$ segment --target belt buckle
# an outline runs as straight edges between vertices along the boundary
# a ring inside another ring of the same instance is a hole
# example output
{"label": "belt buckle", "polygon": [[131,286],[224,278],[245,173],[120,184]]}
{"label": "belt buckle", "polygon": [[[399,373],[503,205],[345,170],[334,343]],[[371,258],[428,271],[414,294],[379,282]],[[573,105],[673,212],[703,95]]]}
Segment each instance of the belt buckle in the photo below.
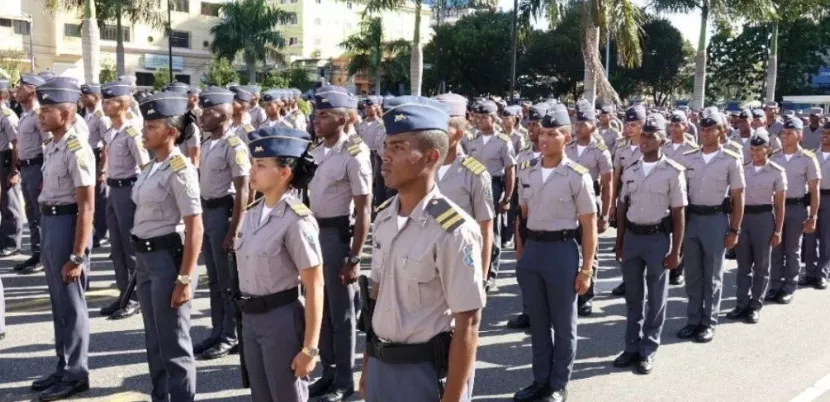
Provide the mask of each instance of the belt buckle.
{"label": "belt buckle", "polygon": [[153,251],[152,242],[148,240],[145,240],[145,246],[147,251]]}
{"label": "belt buckle", "polygon": [[57,215],[57,206],[53,206],[55,205],[51,206],[51,209],[52,215]]}

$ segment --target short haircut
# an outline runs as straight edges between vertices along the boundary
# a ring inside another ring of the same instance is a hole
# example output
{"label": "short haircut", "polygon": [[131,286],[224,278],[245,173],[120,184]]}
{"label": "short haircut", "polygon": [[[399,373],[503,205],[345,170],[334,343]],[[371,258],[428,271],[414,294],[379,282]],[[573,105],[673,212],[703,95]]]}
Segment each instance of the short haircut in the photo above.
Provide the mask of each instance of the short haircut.
{"label": "short haircut", "polygon": [[467,119],[463,116],[453,116],[455,117],[451,117],[449,121],[449,125],[457,129],[462,131],[466,130],[468,123]]}
{"label": "short haircut", "polygon": [[439,163],[443,161],[448,152],[449,142],[449,138],[446,132],[439,130],[424,130],[426,131],[413,132],[412,135],[416,140],[416,145],[419,150],[424,151],[428,149],[433,149],[437,151],[439,155]]}

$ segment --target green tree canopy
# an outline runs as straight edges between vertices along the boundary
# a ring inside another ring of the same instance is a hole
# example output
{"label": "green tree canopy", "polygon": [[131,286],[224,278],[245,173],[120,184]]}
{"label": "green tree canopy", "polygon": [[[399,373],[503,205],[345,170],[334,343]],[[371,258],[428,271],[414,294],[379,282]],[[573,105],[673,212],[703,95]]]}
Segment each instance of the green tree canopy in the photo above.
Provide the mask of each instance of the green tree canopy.
{"label": "green tree canopy", "polygon": [[203,79],[203,84],[207,85],[224,86],[229,83],[239,81],[239,76],[236,70],[235,70],[227,59],[219,58],[215,58],[209,64],[207,73]]}
{"label": "green tree canopy", "polygon": [[360,28],[358,32],[350,36],[339,45],[347,51],[350,60],[347,69],[350,77],[362,70],[367,72],[374,82],[376,94],[380,94],[382,81],[381,77],[383,61],[389,57],[393,57],[402,50],[409,47],[409,43],[404,40],[384,41],[382,20],[378,17],[363,18],[360,24]]}

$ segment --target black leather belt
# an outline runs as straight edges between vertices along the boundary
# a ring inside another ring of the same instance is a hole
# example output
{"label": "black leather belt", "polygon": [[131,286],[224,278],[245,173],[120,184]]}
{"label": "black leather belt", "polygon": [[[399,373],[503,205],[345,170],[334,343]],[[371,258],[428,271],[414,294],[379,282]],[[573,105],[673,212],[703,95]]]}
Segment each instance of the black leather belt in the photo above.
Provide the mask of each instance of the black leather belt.
{"label": "black leather belt", "polygon": [[823,195],[830,195],[830,189],[820,189],[820,194]]}
{"label": "black leather belt", "polygon": [[49,216],[66,215],[73,215],[78,213],[78,205],[74,204],[52,205],[40,204],[41,215]]}
{"label": "black leather belt", "polygon": [[3,151],[0,151],[0,164],[3,168],[7,168],[11,166],[12,151],[11,149]]}
{"label": "black leather belt", "polygon": [[646,235],[657,234],[666,232],[663,224],[654,224],[642,225],[627,221],[626,224],[626,229],[630,231],[635,234],[642,235]]}
{"label": "black leather belt", "polygon": [[338,228],[347,227],[350,225],[350,221],[349,216],[336,216],[338,217],[322,218],[316,218],[320,228]]}
{"label": "black leather belt", "polygon": [[133,235],[130,236],[132,242],[135,250],[138,252],[150,252],[160,250],[173,250],[181,248],[183,244],[181,236],[177,233],[169,234],[151,238],[143,239]]}
{"label": "black leather belt", "polygon": [[787,198],[785,202],[787,206],[788,205],[804,205],[804,206],[808,205],[808,200],[807,196],[805,196],[801,197]]}
{"label": "black leather belt", "polygon": [[711,206],[705,205],[695,205],[689,204],[686,209],[688,213],[699,215],[713,215],[722,213],[726,212],[723,205],[715,205]]}
{"label": "black leather belt", "polygon": [[762,204],[758,205],[744,205],[744,214],[757,214],[769,212],[773,212],[773,206],[770,204]]}
{"label": "black leather belt", "polygon": [[42,154],[33,158],[27,159],[21,159],[19,162],[21,166],[39,166],[43,164],[44,158]]}
{"label": "black leather belt", "polygon": [[133,177],[121,179],[112,179],[108,178],[106,181],[108,186],[117,188],[126,187],[131,185],[137,181],[137,177],[133,175]]}
{"label": "black leather belt", "polygon": [[223,197],[210,199],[201,199],[201,204],[204,209],[211,209],[223,207],[228,208],[232,208],[234,203],[234,199],[232,195],[228,195]]}
{"label": "black leather belt", "polygon": [[434,362],[439,359],[442,353],[446,353],[444,347],[448,349],[452,336],[451,332],[444,332],[437,335],[425,343],[411,344],[406,344],[386,342],[378,339],[374,339],[366,345],[366,351],[368,355],[377,359],[385,363],[394,364],[411,364],[427,362]]}
{"label": "black leather belt", "polygon": [[528,229],[527,234],[527,239],[530,240],[544,242],[552,242],[563,241],[576,238],[577,234],[577,230],[573,229],[554,231],[536,231]]}
{"label": "black leather belt", "polygon": [[294,287],[277,293],[264,296],[238,296],[234,298],[234,302],[243,313],[254,314],[264,313],[279,307],[287,305],[299,299],[300,287]]}

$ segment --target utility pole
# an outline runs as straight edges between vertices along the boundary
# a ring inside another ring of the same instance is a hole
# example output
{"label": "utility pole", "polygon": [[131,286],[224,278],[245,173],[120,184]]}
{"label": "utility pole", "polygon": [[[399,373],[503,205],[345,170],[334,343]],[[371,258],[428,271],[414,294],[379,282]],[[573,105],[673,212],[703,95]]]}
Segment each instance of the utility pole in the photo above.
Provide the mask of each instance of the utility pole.
{"label": "utility pole", "polygon": [[517,30],[518,20],[517,22],[518,14],[518,0],[514,0],[513,4],[512,27],[512,48],[511,71],[511,75],[510,92],[509,99],[514,101],[515,95],[516,75],[517,53]]}
{"label": "utility pole", "polygon": [[168,0],[168,20],[167,24],[168,44],[168,54],[169,76],[169,82],[172,83],[173,81],[173,64],[172,41],[172,21],[171,17],[172,9],[172,0]]}
{"label": "utility pole", "polygon": [[33,45],[33,31],[34,33],[33,24],[33,16],[30,14],[24,14],[24,16],[28,17],[29,37],[29,43],[30,65],[30,73],[33,74],[35,73],[35,55]]}

